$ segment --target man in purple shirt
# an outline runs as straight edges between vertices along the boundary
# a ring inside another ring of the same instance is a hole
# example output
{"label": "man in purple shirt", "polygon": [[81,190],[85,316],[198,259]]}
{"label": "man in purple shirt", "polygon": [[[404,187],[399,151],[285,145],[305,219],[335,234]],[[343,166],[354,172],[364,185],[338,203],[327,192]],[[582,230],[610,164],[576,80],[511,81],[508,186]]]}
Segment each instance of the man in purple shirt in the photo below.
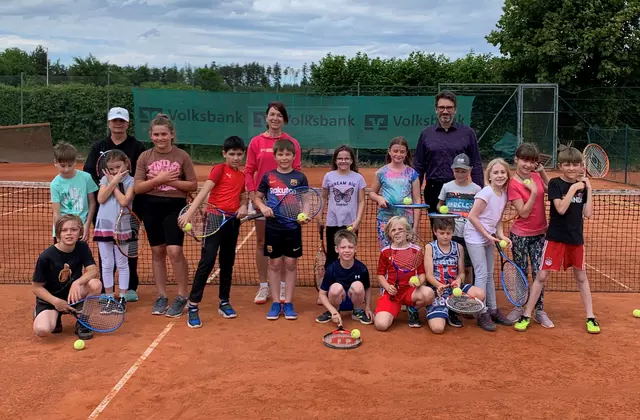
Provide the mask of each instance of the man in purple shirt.
{"label": "man in purple shirt", "polygon": [[483,168],[476,135],[473,129],[462,124],[453,121],[456,113],[457,99],[455,94],[451,92],[440,92],[435,99],[438,123],[425,129],[421,133],[417,144],[414,162],[414,168],[417,172],[421,183],[424,175],[427,177],[424,192],[424,202],[430,206],[429,211],[436,212],[439,194],[443,185],[454,179],[451,166],[456,155],[463,153],[470,158],[472,167],[471,174],[473,182],[482,187],[484,186]]}

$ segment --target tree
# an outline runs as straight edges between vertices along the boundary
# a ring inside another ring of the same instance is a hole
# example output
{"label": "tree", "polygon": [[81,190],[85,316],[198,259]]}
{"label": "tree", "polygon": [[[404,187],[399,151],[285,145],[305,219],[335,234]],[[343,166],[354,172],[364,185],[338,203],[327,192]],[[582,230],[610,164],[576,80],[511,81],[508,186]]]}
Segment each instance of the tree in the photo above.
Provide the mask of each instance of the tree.
{"label": "tree", "polygon": [[47,66],[48,52],[43,46],[39,45],[31,52],[30,57],[32,61],[35,72],[35,74],[42,75],[47,75]]}
{"label": "tree", "polygon": [[212,63],[212,67],[210,68],[206,65],[202,68],[196,68],[194,74],[195,82],[196,86],[200,86],[203,90],[212,91],[219,91],[224,89],[224,80],[216,70],[215,63]]}
{"label": "tree", "polygon": [[9,48],[0,53],[0,75],[14,76],[24,72],[25,74],[32,75],[37,73],[32,58],[24,51],[18,48]]}

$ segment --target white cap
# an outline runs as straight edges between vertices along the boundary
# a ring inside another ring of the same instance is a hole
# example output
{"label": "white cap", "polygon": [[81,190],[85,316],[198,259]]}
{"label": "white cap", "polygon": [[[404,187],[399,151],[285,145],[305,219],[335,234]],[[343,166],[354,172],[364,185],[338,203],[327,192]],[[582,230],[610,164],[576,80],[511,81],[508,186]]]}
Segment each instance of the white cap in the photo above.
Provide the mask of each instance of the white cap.
{"label": "white cap", "polygon": [[129,114],[127,110],[123,108],[119,107],[114,107],[109,110],[108,115],[108,121],[110,121],[114,119],[121,119],[126,121],[129,122]]}

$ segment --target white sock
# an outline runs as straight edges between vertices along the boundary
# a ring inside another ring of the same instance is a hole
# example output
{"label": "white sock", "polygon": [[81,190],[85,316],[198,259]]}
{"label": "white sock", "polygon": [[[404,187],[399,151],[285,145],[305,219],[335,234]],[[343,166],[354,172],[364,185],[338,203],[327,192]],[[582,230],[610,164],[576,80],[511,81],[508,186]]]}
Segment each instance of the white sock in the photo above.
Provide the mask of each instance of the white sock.
{"label": "white sock", "polygon": [[269,286],[268,282],[261,282],[260,284],[260,288],[267,288]]}
{"label": "white sock", "polygon": [[286,286],[286,283],[283,281],[282,280],[280,284],[281,290],[285,290]]}

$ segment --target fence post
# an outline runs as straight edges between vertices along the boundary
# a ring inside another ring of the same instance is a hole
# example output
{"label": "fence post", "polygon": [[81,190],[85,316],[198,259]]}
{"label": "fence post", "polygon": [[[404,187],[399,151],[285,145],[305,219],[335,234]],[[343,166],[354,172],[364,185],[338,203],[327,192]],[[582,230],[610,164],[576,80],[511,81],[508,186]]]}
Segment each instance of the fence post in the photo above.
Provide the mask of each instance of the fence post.
{"label": "fence post", "polygon": [[628,124],[625,125],[624,142],[624,183],[627,184],[628,179],[628,154],[629,156],[628,149]]}
{"label": "fence post", "polygon": [[24,72],[21,72],[20,75],[21,79],[20,100],[20,125],[23,125],[24,109]]}

